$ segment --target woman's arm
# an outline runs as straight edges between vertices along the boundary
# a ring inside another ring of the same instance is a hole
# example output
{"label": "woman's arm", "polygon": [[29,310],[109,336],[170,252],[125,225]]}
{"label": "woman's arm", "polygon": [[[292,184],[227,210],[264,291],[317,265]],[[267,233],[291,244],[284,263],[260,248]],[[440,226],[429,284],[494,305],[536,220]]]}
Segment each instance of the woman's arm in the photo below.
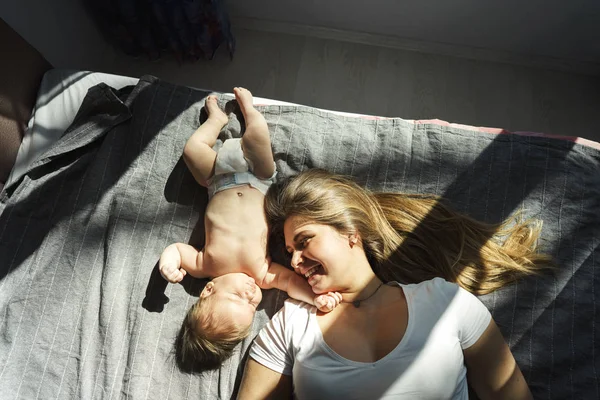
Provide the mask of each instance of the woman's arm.
{"label": "woman's arm", "polygon": [[278,373],[268,368],[249,358],[246,365],[237,399],[242,400],[267,399],[292,399],[292,378],[291,376]]}
{"label": "woman's arm", "polygon": [[463,350],[467,368],[468,381],[475,391],[480,399],[533,399],[531,392],[512,354],[495,322],[491,320],[487,328],[478,340],[470,347]]}

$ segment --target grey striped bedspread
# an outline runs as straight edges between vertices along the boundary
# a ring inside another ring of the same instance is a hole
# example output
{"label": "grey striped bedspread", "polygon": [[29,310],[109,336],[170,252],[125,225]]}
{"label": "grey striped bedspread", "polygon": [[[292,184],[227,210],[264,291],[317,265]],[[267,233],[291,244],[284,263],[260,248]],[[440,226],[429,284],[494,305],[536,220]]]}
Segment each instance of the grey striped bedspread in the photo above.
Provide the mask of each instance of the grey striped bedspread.
{"label": "grey striped bedspread", "polygon": [[[152,77],[143,77],[134,89],[117,92],[102,84],[91,89],[69,131],[34,164],[24,178],[0,194],[0,398],[5,399],[166,399],[200,399],[231,398],[237,388],[250,340],[284,302],[286,295],[274,290],[266,293],[251,334],[219,370],[198,375],[182,373],[174,364],[173,342],[184,315],[205,283],[188,277],[180,285],[166,285],[157,272],[157,262],[163,247],[177,240],[203,246],[203,213],[207,200],[206,190],[197,185],[181,160],[182,147],[199,123],[206,92],[166,83]],[[544,220],[542,247],[554,255],[559,266],[556,273],[529,279],[482,298],[502,330],[536,398],[555,399],[600,398],[598,375],[600,369],[597,325],[600,320],[600,251],[600,159],[598,150],[563,140],[506,134],[495,135],[436,124],[417,124],[399,119],[352,118],[301,106],[260,106],[269,124],[279,176],[287,176],[308,168],[319,167],[354,176],[361,183],[374,190],[440,194],[458,209],[486,221],[498,221],[517,211]],[[244,126],[235,110],[220,139],[239,136]],[[229,110],[236,109],[230,99],[221,95],[219,104]]]}

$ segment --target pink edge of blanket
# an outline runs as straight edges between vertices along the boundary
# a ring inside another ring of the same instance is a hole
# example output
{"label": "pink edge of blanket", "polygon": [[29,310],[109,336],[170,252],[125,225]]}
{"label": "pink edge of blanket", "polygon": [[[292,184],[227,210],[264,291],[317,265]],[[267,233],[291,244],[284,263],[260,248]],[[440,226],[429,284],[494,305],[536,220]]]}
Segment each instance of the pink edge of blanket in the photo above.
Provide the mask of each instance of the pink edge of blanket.
{"label": "pink edge of blanket", "polygon": [[454,127],[462,129],[483,132],[493,134],[515,134],[525,136],[530,136],[545,137],[564,140],[573,142],[600,150],[600,143],[580,137],[560,135],[542,133],[538,132],[518,131],[513,132],[500,128],[478,127],[468,125],[458,124],[436,119],[430,120],[406,120],[415,124],[431,124]]}
{"label": "pink edge of blanket", "polygon": [[[528,136],[545,137],[564,140],[573,142],[600,150],[600,143],[580,137],[560,135],[542,133],[538,132],[520,131],[512,132],[501,128],[479,127],[461,124],[453,123],[437,119],[431,119],[429,120],[404,120],[404,121],[416,124],[431,124],[445,126],[455,127],[460,129],[483,132],[493,134],[515,134],[523,136]],[[321,109],[321,111],[352,117],[362,118],[370,120],[383,120],[392,119],[394,118],[350,113],[345,113]],[[260,102],[254,106],[266,106],[274,103],[265,102],[264,104],[260,103]],[[294,105],[293,103],[278,102],[274,104],[285,104]]]}

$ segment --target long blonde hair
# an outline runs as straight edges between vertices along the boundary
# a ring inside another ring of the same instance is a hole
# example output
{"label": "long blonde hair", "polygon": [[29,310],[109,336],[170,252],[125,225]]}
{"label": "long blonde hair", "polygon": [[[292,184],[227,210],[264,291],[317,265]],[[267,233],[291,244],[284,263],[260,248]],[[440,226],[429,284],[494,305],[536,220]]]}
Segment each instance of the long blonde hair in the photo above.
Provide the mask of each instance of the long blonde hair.
{"label": "long blonde hair", "polygon": [[551,257],[536,252],[537,240],[541,231],[541,221],[521,222],[516,217],[499,224],[487,224],[461,214],[442,204],[441,199],[435,196],[395,193],[373,193],[348,178],[317,169],[311,169],[273,186],[266,195],[265,210],[272,235],[282,236],[284,221],[292,215],[333,227],[342,234],[358,233],[363,247],[373,270],[382,281],[395,280],[404,283],[416,283],[438,277],[454,282],[471,292],[478,295],[489,293],[528,275],[535,274],[551,266]]}

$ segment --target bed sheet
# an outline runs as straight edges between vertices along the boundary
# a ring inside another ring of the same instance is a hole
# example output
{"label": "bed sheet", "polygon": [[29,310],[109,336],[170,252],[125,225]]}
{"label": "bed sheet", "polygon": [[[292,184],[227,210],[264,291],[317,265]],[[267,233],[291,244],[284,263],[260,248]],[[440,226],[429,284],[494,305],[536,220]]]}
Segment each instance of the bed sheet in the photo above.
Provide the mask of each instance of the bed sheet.
{"label": "bed sheet", "polygon": [[[97,72],[62,69],[53,69],[45,73],[39,88],[35,106],[29,122],[13,168],[7,180],[7,185],[19,179],[30,164],[43,154],[50,146],[62,136],[67,128],[71,125],[88,90],[99,83],[104,83],[111,87],[118,89],[130,85],[134,85],[138,82],[137,78]],[[538,132],[521,131],[511,132],[501,128],[478,127],[462,124],[451,123],[436,119],[429,120],[404,120],[418,124],[430,124],[454,127],[463,129],[496,134],[506,134],[510,133],[528,136],[552,137],[577,143],[595,148],[600,150],[600,143],[577,137],[559,136],[548,135]],[[299,106],[299,104],[259,97],[255,97],[255,106]],[[358,117],[370,119],[389,119],[385,117],[320,109],[320,111],[333,113],[337,115],[349,117]],[[222,93],[225,97],[234,98],[232,93]],[[200,90],[211,91],[206,89],[196,88]]]}
{"label": "bed sheet", "polygon": [[[102,83],[89,91],[70,129],[41,156],[27,167],[23,177],[7,186],[0,196],[0,284],[0,391],[4,398],[230,398],[235,395],[251,339],[283,303],[285,294],[267,290],[249,336],[219,370],[196,375],[182,373],[174,363],[173,342],[185,313],[198,296],[204,282],[187,277],[181,285],[167,285],[157,272],[157,261],[164,246],[179,240],[201,247],[203,240],[203,214],[207,200],[206,190],[197,185],[180,157],[184,144],[200,122],[206,91],[173,85],[151,77],[142,77],[133,90],[116,91]],[[542,248],[552,254],[559,264],[555,273],[529,278],[481,299],[491,311],[510,346],[536,398],[598,398],[600,366],[596,342],[598,335],[600,275],[597,271],[600,230],[600,151],[569,140],[534,136],[494,134],[448,124],[407,121],[397,118],[356,118],[297,105],[271,105],[258,107],[268,121],[279,176],[289,176],[307,168],[318,167],[349,175],[372,190],[440,194],[457,209],[485,221],[500,221],[515,211],[544,220]],[[220,106],[233,110],[219,140],[241,136],[244,124],[230,96],[218,95]]]}
{"label": "bed sheet", "polygon": [[[64,69],[53,69],[44,74],[38,93],[35,105],[21,144],[12,170],[7,180],[7,184],[17,181],[22,176],[29,165],[38,158],[56,141],[61,137],[74,120],[82,102],[90,88],[100,83],[104,83],[116,89],[120,89],[126,86],[134,85],[138,82],[138,78],[98,72]],[[258,105],[295,105],[295,104],[271,99],[256,97],[254,102]],[[331,111],[340,115],[353,116],[363,116],[358,114]],[[234,97],[232,93],[222,93],[226,96]],[[201,88],[196,89],[210,91]]]}

